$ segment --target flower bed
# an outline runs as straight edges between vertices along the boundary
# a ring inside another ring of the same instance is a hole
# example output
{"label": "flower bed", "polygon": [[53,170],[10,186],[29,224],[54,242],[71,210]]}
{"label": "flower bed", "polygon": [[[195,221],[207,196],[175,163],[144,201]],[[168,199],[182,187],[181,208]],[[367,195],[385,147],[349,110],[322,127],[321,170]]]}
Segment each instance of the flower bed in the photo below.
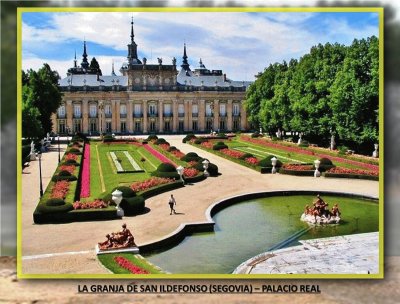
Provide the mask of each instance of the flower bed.
{"label": "flower bed", "polygon": [[109,205],[102,200],[98,199],[94,200],[96,201],[90,202],[83,202],[77,201],[73,203],[73,206],[74,210],[81,209],[98,209],[107,208],[108,206]]}
{"label": "flower bed", "polygon": [[365,170],[355,169],[350,169],[339,167],[334,167],[336,168],[332,168],[327,171],[328,173],[339,174],[344,174],[359,175],[378,176],[379,176],[379,172]]}
{"label": "flower bed", "polygon": [[258,145],[284,150],[290,152],[308,155],[314,155],[319,158],[328,158],[332,160],[332,161],[345,163],[357,166],[362,167],[369,170],[379,172],[379,166],[359,161],[352,160],[344,158],[321,153],[317,153],[311,150],[307,149],[303,149],[299,147],[283,145],[283,144],[271,142],[261,139],[251,138],[247,136],[242,136],[239,138],[243,141],[249,142]]}
{"label": "flower bed", "polygon": [[201,143],[201,146],[207,149],[212,149],[213,145],[213,143],[208,141],[206,142]]}
{"label": "flower bed", "polygon": [[177,167],[176,163],[173,162],[162,154],[154,149],[150,145],[146,144],[145,146],[144,144],[144,148],[154,156],[160,160],[160,161],[164,163],[164,162],[168,162],[172,164],[176,167]]}
{"label": "flower bed", "polygon": [[197,169],[193,168],[184,168],[183,175],[185,177],[191,178],[196,176],[200,173],[199,172]]}
{"label": "flower bed", "polygon": [[59,181],[55,183],[52,189],[52,191],[50,197],[52,198],[56,198],[65,199],[68,193],[70,184],[68,181]]}
{"label": "flower bed", "polygon": [[245,154],[245,153],[238,151],[227,149],[221,149],[220,152],[228,156],[239,159],[240,158]]}
{"label": "flower bed", "polygon": [[83,158],[82,157],[83,164],[81,176],[81,185],[80,196],[81,198],[85,198],[90,196],[90,146],[89,144],[85,144],[85,148]]}
{"label": "flower bed", "polygon": [[134,183],[130,186],[133,191],[138,192],[144,191],[157,186],[174,182],[174,179],[168,178],[153,177],[149,179],[141,182],[136,182]]}
{"label": "flower bed", "polygon": [[251,165],[257,166],[259,162],[259,160],[255,157],[249,157],[245,159],[245,162]]}
{"label": "flower bed", "polygon": [[114,261],[121,267],[129,271],[133,274],[149,274],[149,272],[148,271],[137,266],[133,264],[127,259],[121,256],[116,256],[115,258],[114,256]]}
{"label": "flower bed", "polygon": [[59,168],[60,171],[66,171],[70,173],[71,174],[73,174],[75,170],[76,167],[73,165],[61,165]]}
{"label": "flower bed", "polygon": [[314,170],[314,169],[313,165],[295,164],[283,164],[282,168],[284,168],[286,170],[303,171],[305,171]]}
{"label": "flower bed", "polygon": [[74,154],[66,154],[64,159],[66,160],[64,161],[71,160],[77,161],[78,157],[78,155]]}

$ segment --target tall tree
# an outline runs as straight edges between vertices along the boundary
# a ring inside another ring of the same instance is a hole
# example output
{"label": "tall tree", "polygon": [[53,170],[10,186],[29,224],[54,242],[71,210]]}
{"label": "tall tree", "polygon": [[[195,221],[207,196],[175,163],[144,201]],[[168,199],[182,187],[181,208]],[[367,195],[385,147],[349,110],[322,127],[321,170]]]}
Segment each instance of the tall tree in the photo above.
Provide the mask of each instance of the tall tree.
{"label": "tall tree", "polygon": [[[57,72],[52,70],[48,64],[44,64],[38,71],[29,70],[27,73],[23,73],[23,104],[26,110],[30,109],[29,113],[39,119],[43,133],[50,132],[52,129],[51,115],[56,112],[56,111],[60,105],[62,96],[58,86],[58,82],[59,76]],[[41,113],[37,116],[33,114],[37,112],[34,108],[35,108]]]}

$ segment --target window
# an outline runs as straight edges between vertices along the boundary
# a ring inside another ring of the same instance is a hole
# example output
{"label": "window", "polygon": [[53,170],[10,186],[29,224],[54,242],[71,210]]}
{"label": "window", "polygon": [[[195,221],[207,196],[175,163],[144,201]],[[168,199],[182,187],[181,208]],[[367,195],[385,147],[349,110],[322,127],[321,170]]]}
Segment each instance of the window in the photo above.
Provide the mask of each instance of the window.
{"label": "window", "polygon": [[77,132],[81,132],[81,125],[80,120],[75,120],[74,123],[74,130],[72,130],[76,133]]}
{"label": "window", "polygon": [[234,103],[236,104],[233,104],[233,114],[234,116],[238,116],[240,113],[240,108],[238,103]]}
{"label": "window", "polygon": [[106,131],[107,133],[111,133],[112,131],[112,123],[110,122],[106,122]]}
{"label": "window", "polygon": [[165,121],[164,124],[164,131],[165,131],[169,132],[170,130],[170,121]]}
{"label": "window", "polygon": [[220,130],[225,130],[225,120],[221,120],[219,126],[219,130],[222,131]]}
{"label": "window", "polygon": [[154,132],[156,129],[156,125],[155,121],[150,121],[150,132]]}
{"label": "window", "polygon": [[95,120],[91,120],[90,123],[90,132],[92,133],[97,132],[97,125]]}
{"label": "window", "polygon": [[212,120],[211,119],[207,119],[206,124],[206,129],[208,130],[212,130]]}
{"label": "window", "polygon": [[184,121],[179,121],[178,126],[178,130],[182,132],[184,131]]}
{"label": "window", "polygon": [[112,112],[111,111],[111,105],[110,104],[106,104],[105,107],[105,114],[111,116]]}
{"label": "window", "polygon": [[134,107],[134,114],[137,115],[141,115],[142,111],[141,113],[141,104],[135,104]]}
{"label": "window", "polygon": [[180,117],[184,117],[184,111],[185,113],[184,108],[184,104],[179,104],[178,107],[178,116]]}
{"label": "window", "polygon": [[91,106],[90,104],[89,111],[90,117],[93,118],[97,116],[97,106],[93,104]]}
{"label": "window", "polygon": [[81,116],[81,105],[75,105],[73,106],[74,112],[74,117],[76,118],[80,118]]}
{"label": "window", "polygon": [[193,131],[197,131],[198,129],[198,122],[196,121],[192,121],[192,129]]}
{"label": "window", "polygon": [[219,105],[219,108],[220,116],[226,116],[226,104],[222,103]]}
{"label": "window", "polygon": [[197,114],[198,114],[198,105],[197,104],[193,104],[192,107],[192,113]]}
{"label": "window", "polygon": [[156,115],[157,113],[156,109],[156,105],[154,104],[150,104],[149,107],[149,114],[152,115]]}
{"label": "window", "polygon": [[172,109],[171,104],[164,104],[164,115],[169,116],[172,114]]}
{"label": "window", "polygon": [[212,104],[208,103],[206,105],[206,116],[212,116],[212,112],[211,105]]}
{"label": "window", "polygon": [[126,105],[125,104],[121,104],[120,107],[120,114],[126,114],[127,112]]}
{"label": "window", "polygon": [[58,133],[62,133],[60,134],[66,133],[65,121],[64,120],[60,120],[59,122],[58,129]]}
{"label": "window", "polygon": [[135,132],[140,132],[141,130],[141,122],[139,121],[135,121]]}
{"label": "window", "polygon": [[238,130],[240,127],[240,123],[239,119],[234,119],[233,124],[233,128],[234,130]]}
{"label": "window", "polygon": [[61,105],[58,110],[58,117],[60,118],[64,118],[65,116],[65,105]]}
{"label": "window", "polygon": [[121,125],[121,133],[125,133],[126,131],[126,122],[121,122],[120,127]]}

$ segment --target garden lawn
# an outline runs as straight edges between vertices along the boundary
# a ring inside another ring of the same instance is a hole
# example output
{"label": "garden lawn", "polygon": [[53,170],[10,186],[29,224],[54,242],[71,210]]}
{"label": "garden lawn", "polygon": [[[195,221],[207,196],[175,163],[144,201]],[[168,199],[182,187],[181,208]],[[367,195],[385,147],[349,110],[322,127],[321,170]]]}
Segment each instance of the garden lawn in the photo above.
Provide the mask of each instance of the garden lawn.
{"label": "garden lawn", "polygon": [[[103,192],[102,185],[102,180],[103,180],[106,192],[110,193],[112,189],[120,185],[131,185],[133,182],[146,180],[151,177],[151,172],[155,171],[157,167],[161,162],[144,148],[143,147],[130,144],[104,144],[100,142],[91,142],[90,181],[90,197],[82,200],[83,201],[93,200],[97,198],[101,198]],[[113,152],[117,154],[118,157],[123,156],[124,158],[121,157],[123,163],[125,162],[124,166],[129,167],[129,170],[134,170],[126,157],[123,153],[123,151],[127,151],[135,161],[146,172],[139,172],[118,174],[109,152]],[[100,159],[101,173],[100,172],[99,163],[97,157],[97,150]],[[142,161],[143,158],[146,161]]]}

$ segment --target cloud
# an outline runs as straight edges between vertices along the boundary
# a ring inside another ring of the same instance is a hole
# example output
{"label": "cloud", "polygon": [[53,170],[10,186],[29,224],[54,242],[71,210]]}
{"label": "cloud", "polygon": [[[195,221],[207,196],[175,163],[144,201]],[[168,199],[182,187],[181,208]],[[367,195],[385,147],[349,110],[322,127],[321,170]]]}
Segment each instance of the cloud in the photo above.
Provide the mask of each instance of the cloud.
{"label": "cloud", "polygon": [[[64,44],[76,42],[79,50],[84,36],[88,44],[89,57],[96,55],[104,74],[111,70],[111,60],[115,60],[116,71],[120,68],[119,61],[124,61],[121,51],[127,52],[127,45],[130,40],[130,17],[134,17],[135,41],[138,45],[139,58],[147,57],[149,62],[155,62],[157,57],[162,57],[164,63],[170,63],[173,57],[177,58],[180,66],[183,49],[183,42],[186,41],[190,60],[196,67],[200,57],[209,69],[222,69],[231,79],[242,80],[254,80],[253,76],[271,63],[298,57],[308,52],[312,46],[321,42],[350,42],[355,38],[367,37],[377,32],[377,28],[370,26],[351,26],[346,20],[336,19],[334,14],[330,14],[328,20],[321,18],[316,20],[314,26],[310,27],[309,20],[320,14],[294,13],[225,13],[221,12],[195,13],[154,12],[150,13],[110,12],[112,13],[48,13],[52,28],[23,23],[23,48],[24,54],[30,53],[30,62],[35,63],[41,58],[46,62],[46,55],[42,53],[44,44],[55,65],[60,67],[60,74],[64,76],[67,69],[65,57],[70,57],[68,68],[72,65],[73,55],[66,55],[58,60],[53,56]],[[97,46],[113,50],[119,55],[113,56],[99,53]],[[325,25],[323,36],[320,28]],[[40,56],[37,48],[41,49]]]}

